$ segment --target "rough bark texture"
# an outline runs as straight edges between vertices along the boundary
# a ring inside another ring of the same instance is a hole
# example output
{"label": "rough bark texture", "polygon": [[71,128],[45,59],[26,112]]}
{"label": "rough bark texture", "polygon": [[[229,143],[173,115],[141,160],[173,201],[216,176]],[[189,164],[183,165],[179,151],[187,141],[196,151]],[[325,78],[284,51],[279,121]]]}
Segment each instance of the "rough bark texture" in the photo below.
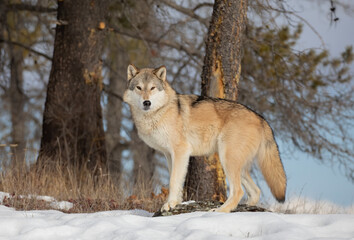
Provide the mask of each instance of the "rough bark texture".
{"label": "rough bark texture", "polygon": [[79,167],[86,166],[92,170],[105,170],[107,161],[104,134],[102,122],[102,112],[100,101],[102,87],[101,64],[100,59],[104,34],[102,30],[105,16],[108,10],[108,0],[76,0],[74,1],[58,1],[58,24],[56,28],[52,68],[49,79],[43,122],[43,129],[39,161],[60,161],[65,164],[72,164]]}
{"label": "rough bark texture", "polygon": [[226,199],[226,185],[225,176],[217,154],[215,154],[208,157],[191,157],[188,168],[188,172],[186,177],[184,193],[184,200],[194,200],[199,201],[208,200],[212,200],[224,202]]}
{"label": "rough bark texture", "polygon": [[[202,95],[233,100],[237,100],[237,87],[241,72],[242,45],[242,35],[246,24],[247,0],[241,0],[237,1],[229,0],[215,0],[211,21],[206,42],[206,52],[202,74]],[[185,187],[185,199],[205,200],[210,199],[221,201],[225,201],[226,197],[226,183],[224,174],[216,153],[214,156],[192,158],[189,164]]]}

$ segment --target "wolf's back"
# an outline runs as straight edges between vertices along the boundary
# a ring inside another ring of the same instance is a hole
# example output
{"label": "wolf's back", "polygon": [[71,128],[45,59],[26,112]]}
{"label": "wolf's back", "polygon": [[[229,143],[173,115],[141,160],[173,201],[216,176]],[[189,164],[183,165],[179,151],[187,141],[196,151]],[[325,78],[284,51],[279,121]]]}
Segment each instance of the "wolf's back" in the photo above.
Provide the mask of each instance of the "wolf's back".
{"label": "wolf's back", "polygon": [[287,182],[285,173],[283,165],[280,158],[278,148],[273,135],[272,131],[267,123],[265,121],[263,140],[259,149],[257,159],[258,157],[258,163],[262,173],[274,197],[280,202],[284,202],[285,200],[286,188]]}

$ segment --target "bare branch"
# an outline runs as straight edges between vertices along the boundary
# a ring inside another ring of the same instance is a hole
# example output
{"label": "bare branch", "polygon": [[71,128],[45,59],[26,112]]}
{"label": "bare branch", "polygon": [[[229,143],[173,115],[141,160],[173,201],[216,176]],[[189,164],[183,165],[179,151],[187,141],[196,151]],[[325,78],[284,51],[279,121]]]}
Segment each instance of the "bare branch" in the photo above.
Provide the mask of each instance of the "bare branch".
{"label": "bare branch", "polygon": [[18,42],[12,41],[10,41],[3,39],[0,38],[0,43],[3,42],[3,43],[12,44],[23,48],[29,51],[45,58],[46,58],[46,59],[51,61],[52,59],[51,57],[45,54],[33,49],[30,47]]}
{"label": "bare branch", "polygon": [[[273,13],[273,12],[281,14],[288,20],[289,24],[291,23],[290,17],[288,16],[293,16],[298,19],[310,28],[313,32],[319,39],[323,48],[326,46],[322,37],[312,24],[304,18],[297,14],[295,10],[288,10],[289,6],[287,7],[283,5],[285,4],[281,1],[279,1],[279,8],[272,6],[268,0],[264,5],[260,3],[255,3],[262,6],[263,5],[262,10],[263,11]],[[276,22],[275,17],[272,17],[272,14],[269,14],[270,21],[274,24],[276,25]]]}
{"label": "bare branch", "polygon": [[184,46],[171,41],[161,39],[160,37],[154,38],[156,37],[148,36],[143,36],[143,37],[130,31],[128,31],[124,29],[112,28],[112,30],[116,33],[127,36],[132,38],[144,40],[149,42],[157,44],[166,46],[177,50],[182,51],[188,54],[188,55],[200,58],[202,58],[202,56],[200,53],[200,52],[189,49]]}
{"label": "bare branch", "polygon": [[123,102],[123,97],[120,95],[110,90],[108,85],[107,84],[103,84],[103,91],[110,95],[111,95],[115,97],[121,101]]}
{"label": "bare branch", "polygon": [[204,2],[206,3],[201,3],[195,6],[192,11],[194,12],[200,8],[205,7],[213,7],[213,3],[212,3]]}
{"label": "bare branch", "polygon": [[292,14],[303,22],[309,27],[311,28],[311,29],[317,36],[321,42],[322,47],[324,48],[325,46],[324,40],[323,39],[319,32],[315,29],[313,25],[311,24],[305,19],[299,15],[295,13],[292,13]]}
{"label": "bare branch", "polygon": [[57,8],[51,8],[37,5],[33,5],[24,3],[15,3],[11,4],[7,4],[5,8],[9,11],[28,11],[40,13],[52,13],[57,11]]}
{"label": "bare branch", "polygon": [[[165,0],[160,0],[162,3],[184,14],[188,16],[197,20],[206,26],[208,26],[209,22],[208,19],[203,18],[198,15],[194,12],[195,11],[188,8],[185,8],[179,5],[178,5],[171,1]],[[202,6],[204,5],[200,4],[196,6],[195,9],[197,9]]]}

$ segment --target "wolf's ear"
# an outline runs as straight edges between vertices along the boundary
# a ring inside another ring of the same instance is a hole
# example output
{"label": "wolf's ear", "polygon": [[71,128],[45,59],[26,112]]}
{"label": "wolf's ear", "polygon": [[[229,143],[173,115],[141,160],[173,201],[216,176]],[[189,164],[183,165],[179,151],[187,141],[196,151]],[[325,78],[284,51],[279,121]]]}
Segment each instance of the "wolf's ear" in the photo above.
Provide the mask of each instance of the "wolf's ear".
{"label": "wolf's ear", "polygon": [[138,74],[139,70],[138,68],[131,64],[130,64],[127,69],[127,80],[129,81]]}
{"label": "wolf's ear", "polygon": [[153,72],[157,77],[163,81],[166,81],[166,67],[164,66],[160,66],[160,67],[154,70],[153,71]]}

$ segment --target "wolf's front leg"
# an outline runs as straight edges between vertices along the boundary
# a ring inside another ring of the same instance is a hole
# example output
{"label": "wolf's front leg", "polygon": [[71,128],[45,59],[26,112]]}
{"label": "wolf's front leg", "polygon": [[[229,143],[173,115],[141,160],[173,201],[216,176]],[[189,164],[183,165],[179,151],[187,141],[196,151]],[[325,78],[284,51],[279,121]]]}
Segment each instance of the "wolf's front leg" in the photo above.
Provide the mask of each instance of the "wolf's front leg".
{"label": "wolf's front leg", "polygon": [[166,203],[162,206],[161,211],[168,211],[173,208],[178,204],[182,202],[182,192],[186,174],[187,172],[190,154],[187,152],[177,152],[173,154],[171,154],[172,162],[172,167],[170,172],[169,193],[168,199]]}

